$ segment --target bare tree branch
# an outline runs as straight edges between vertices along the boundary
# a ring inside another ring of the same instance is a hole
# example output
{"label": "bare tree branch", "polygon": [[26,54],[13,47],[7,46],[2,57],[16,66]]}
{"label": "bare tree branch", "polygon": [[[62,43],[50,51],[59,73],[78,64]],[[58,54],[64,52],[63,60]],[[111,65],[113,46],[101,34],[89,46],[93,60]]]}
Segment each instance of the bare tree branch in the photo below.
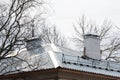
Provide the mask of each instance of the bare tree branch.
{"label": "bare tree branch", "polygon": [[41,28],[40,26],[40,31],[41,31],[40,35],[42,39],[43,43],[53,43],[57,45],[66,47],[67,45],[67,40],[63,35],[62,37],[59,31],[58,33],[58,31],[55,26],[55,25],[50,26],[52,27],[45,25],[47,24],[43,24]]}
{"label": "bare tree branch", "polygon": [[107,59],[113,58],[113,56],[118,50],[119,52],[120,46],[120,41],[118,37],[116,35],[116,38],[114,34],[111,39],[112,28],[114,27],[111,23],[111,21],[105,20],[101,26],[97,26],[93,24],[91,24],[88,22],[86,20],[84,16],[84,14],[81,19],[80,19],[78,24],[73,26],[74,30],[76,34],[73,38],[73,39],[77,44],[77,46],[83,47],[84,42],[83,39],[84,39],[83,36],[85,34],[91,33],[96,34],[100,36],[101,45],[102,53],[104,54],[108,54],[108,56],[106,56],[106,60]]}

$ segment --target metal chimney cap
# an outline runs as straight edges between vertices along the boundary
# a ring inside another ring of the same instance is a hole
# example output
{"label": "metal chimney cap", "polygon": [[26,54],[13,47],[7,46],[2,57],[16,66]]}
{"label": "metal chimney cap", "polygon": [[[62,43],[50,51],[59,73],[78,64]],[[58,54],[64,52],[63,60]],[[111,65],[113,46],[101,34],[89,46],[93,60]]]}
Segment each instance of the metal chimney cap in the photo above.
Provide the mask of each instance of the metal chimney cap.
{"label": "metal chimney cap", "polygon": [[101,36],[94,34],[86,34],[85,33],[84,38],[90,37],[99,38]]}
{"label": "metal chimney cap", "polygon": [[41,38],[39,37],[32,37],[30,38],[26,38],[25,41],[27,42],[36,40],[40,40],[41,42]]}

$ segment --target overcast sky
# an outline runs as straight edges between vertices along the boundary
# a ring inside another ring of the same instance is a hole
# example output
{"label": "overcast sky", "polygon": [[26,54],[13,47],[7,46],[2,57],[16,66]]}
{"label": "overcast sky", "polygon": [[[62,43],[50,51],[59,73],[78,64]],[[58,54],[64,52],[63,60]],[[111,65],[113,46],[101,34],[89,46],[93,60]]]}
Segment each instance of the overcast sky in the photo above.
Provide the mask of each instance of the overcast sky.
{"label": "overcast sky", "polygon": [[61,31],[62,32],[63,32],[68,35],[71,35],[72,31],[73,31],[72,24],[76,22],[80,16],[81,17],[84,14],[86,17],[88,19],[94,22],[94,23],[101,24],[102,21],[106,19],[107,19],[111,20],[114,25],[120,26],[120,0],[52,0],[51,3],[52,3],[51,6],[52,10],[53,10],[51,15],[50,18],[51,22],[55,24]]}

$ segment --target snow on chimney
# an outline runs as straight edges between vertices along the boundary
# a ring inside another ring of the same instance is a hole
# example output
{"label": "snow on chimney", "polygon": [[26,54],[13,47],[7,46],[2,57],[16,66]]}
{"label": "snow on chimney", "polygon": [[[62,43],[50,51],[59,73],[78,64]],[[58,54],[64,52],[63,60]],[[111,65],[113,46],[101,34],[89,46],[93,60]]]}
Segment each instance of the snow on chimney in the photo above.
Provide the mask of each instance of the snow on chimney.
{"label": "snow on chimney", "polygon": [[100,60],[101,59],[100,46],[100,37],[97,35],[91,34],[87,34],[85,35],[84,36],[84,56],[88,57],[89,58]]}

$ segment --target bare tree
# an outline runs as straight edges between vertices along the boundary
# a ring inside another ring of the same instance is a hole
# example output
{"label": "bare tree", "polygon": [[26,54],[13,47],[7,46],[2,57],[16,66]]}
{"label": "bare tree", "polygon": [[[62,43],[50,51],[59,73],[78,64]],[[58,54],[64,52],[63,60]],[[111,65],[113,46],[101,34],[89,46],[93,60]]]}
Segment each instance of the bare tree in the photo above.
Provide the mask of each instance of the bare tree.
{"label": "bare tree", "polygon": [[82,16],[82,17],[77,24],[78,25],[73,25],[75,33],[76,33],[74,37],[73,38],[73,39],[80,48],[83,47],[84,42],[83,40],[84,38],[82,37],[86,34],[96,34],[100,36],[101,47],[102,53],[103,54],[107,55],[106,56],[105,60],[106,59],[115,59],[113,58],[117,57],[117,51],[119,51],[120,47],[119,37],[116,35],[112,35],[112,29],[115,28],[110,21],[106,20],[105,20],[101,26],[98,26],[97,24],[97,26],[94,24],[89,23],[86,19],[85,16]]}
{"label": "bare tree", "polygon": [[[38,55],[30,55],[25,49],[25,52],[23,53],[21,53],[21,47],[24,47],[24,43],[25,39],[29,37],[33,37],[37,35],[37,36],[39,35],[44,43],[54,43],[58,45],[64,46],[65,44],[65,38],[61,36],[59,32],[56,29],[56,27],[50,27],[52,28],[47,27],[44,23],[45,19],[40,15],[44,14],[40,7],[41,7],[44,2],[42,1],[44,0],[8,0],[8,3],[0,4],[0,74],[7,74],[11,73],[24,71],[24,69],[34,70],[40,68],[40,66],[46,64],[47,60],[46,62],[42,63],[42,60],[46,61],[45,60],[45,58],[43,59],[43,57],[39,56],[40,57],[36,57]],[[36,13],[33,13],[33,9],[38,10],[37,15],[33,15]],[[34,56],[34,59],[33,60],[33,56]],[[29,14],[31,13],[32,15]],[[37,30],[39,31],[34,31]],[[41,33],[36,33],[39,32]],[[34,63],[36,64],[33,64]]]}
{"label": "bare tree", "polygon": [[[50,21],[46,22],[48,21],[44,18],[43,17],[41,21],[41,16],[37,15],[34,19],[36,19],[32,21],[32,24],[29,24],[32,26],[27,30],[32,30],[32,32],[32,33],[28,35],[28,37],[32,36],[33,37],[37,36],[41,38],[43,43],[45,44],[48,43],[53,43],[60,46],[65,47],[67,47],[67,38],[66,40],[65,36],[62,35],[60,31],[58,31],[56,26],[54,25],[49,24],[51,23],[47,23]],[[31,31],[27,31],[30,32],[31,32]]]}
{"label": "bare tree", "polygon": [[[40,9],[42,8],[40,8],[44,2],[41,0],[7,0],[7,3],[1,3],[0,6],[0,71],[1,75],[3,72],[3,74],[19,71],[27,67],[31,67],[30,66],[26,59],[19,58],[18,56],[19,52],[20,49],[24,44],[24,38],[28,37],[30,33],[32,32],[27,29],[31,28],[30,24],[32,24],[33,20],[37,20],[33,17],[35,13],[34,13],[30,10],[34,10],[33,9],[41,12],[37,12],[41,14],[39,14],[40,16],[42,13]],[[25,66],[21,68],[20,66],[22,62],[24,62],[28,64],[28,65]],[[15,55],[14,52],[15,51],[17,51],[19,51],[17,52],[15,52]],[[29,14],[31,13],[32,15]]]}
{"label": "bare tree", "polygon": [[39,1],[35,0],[8,0],[8,4],[4,3],[6,4],[0,4],[1,8],[0,6],[0,60],[8,57],[6,56],[12,53],[10,52],[13,51],[17,48],[21,48],[19,47],[23,44],[23,40],[27,33],[26,34],[26,30],[28,26],[25,25],[31,23],[32,20],[27,18],[31,17],[28,14],[28,13],[31,9],[31,8],[35,7],[34,8],[39,5],[43,4],[43,2],[38,0]]}
{"label": "bare tree", "polygon": [[63,47],[67,47],[67,39],[63,36],[61,34],[57,29],[55,25],[49,26],[48,26],[44,23],[40,28],[40,35],[43,43],[54,43],[55,44]]}

